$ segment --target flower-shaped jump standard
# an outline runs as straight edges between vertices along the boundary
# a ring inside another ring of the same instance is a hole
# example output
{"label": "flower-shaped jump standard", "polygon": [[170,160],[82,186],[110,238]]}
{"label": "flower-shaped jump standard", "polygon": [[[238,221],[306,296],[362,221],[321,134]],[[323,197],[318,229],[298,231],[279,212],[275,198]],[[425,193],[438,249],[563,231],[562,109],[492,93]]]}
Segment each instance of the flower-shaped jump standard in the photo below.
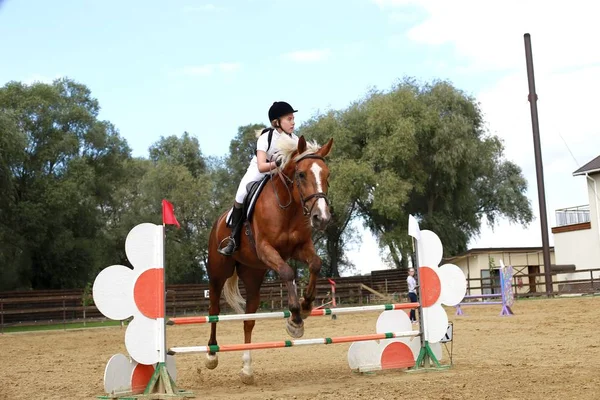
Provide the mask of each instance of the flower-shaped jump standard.
{"label": "flower-shaped jump standard", "polygon": [[[438,236],[432,231],[425,230],[420,232],[418,243],[419,269],[419,284],[421,288],[421,297],[420,301],[423,308],[423,318],[422,325],[425,332],[425,340],[429,342],[430,348],[438,361],[442,358],[442,350],[439,342],[444,338],[448,327],[448,319],[447,314],[442,305],[452,306],[461,302],[466,292],[466,280],[464,274],[460,268],[452,264],[447,264],[437,267],[442,259],[443,251],[442,244]],[[406,368],[414,366],[421,349],[421,342],[418,336],[413,338],[400,338],[369,342],[356,342],[351,345],[348,352],[348,361],[351,369],[363,372],[372,370]],[[377,333],[410,331],[412,326],[406,312],[401,310],[391,310],[382,312],[377,321],[376,328]]]}
{"label": "flower-shaped jump standard", "polygon": [[445,264],[438,268],[438,264],[442,261],[443,249],[440,239],[434,232],[427,230],[422,230],[418,241],[419,269],[419,284],[421,288],[421,297],[420,302],[423,308],[423,321],[425,336],[425,340],[431,343],[436,343],[443,339],[448,327],[448,320],[447,313],[441,305],[454,306],[462,301],[466,293],[466,280],[464,274],[460,268],[453,264]]}
{"label": "flower-shaped jump standard", "polygon": [[125,336],[125,343],[127,350],[132,358],[139,363],[149,365],[164,360],[164,288],[163,231],[161,226],[149,223],[144,223],[134,227],[128,234],[125,244],[126,255],[132,265],[133,269],[120,265],[114,265],[106,268],[99,273],[95,280],[93,287],[93,295],[95,303],[100,312],[109,318],[116,320],[122,320],[134,316],[128,327]]}
{"label": "flower-shaped jump standard", "polygon": [[125,246],[126,255],[134,269],[119,265],[113,265],[102,270],[95,279],[93,287],[93,297],[98,310],[107,317],[114,320],[121,320],[134,316],[125,333],[125,346],[132,360],[121,354],[113,355],[105,368],[104,382],[105,392],[114,395],[121,393],[142,393],[150,383],[154,385],[165,376],[156,369],[163,363],[168,372],[168,376],[174,383],[177,374],[174,357],[166,356],[165,329],[164,319],[165,315],[164,254],[163,226],[143,222],[131,229],[126,239]]}

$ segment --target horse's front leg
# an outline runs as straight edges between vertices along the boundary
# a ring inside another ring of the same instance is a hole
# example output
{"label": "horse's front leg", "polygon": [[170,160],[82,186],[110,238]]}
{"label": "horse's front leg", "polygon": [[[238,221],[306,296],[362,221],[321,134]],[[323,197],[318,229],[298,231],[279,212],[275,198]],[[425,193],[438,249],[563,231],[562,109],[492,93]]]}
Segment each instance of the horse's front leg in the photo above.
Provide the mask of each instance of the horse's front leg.
{"label": "horse's front leg", "polygon": [[285,262],[277,251],[269,244],[264,242],[257,245],[257,255],[262,262],[270,268],[277,272],[281,280],[286,283],[288,295],[288,305],[291,315],[287,322],[286,328],[291,337],[298,338],[302,337],[304,333],[304,326],[300,311],[300,305],[297,294],[297,286],[296,286],[294,270]]}
{"label": "horse's front leg", "polygon": [[312,242],[308,242],[303,246],[298,249],[294,255],[294,259],[308,264],[309,272],[309,282],[307,288],[306,288],[304,297],[301,303],[301,315],[302,319],[306,319],[311,313],[314,301],[316,297],[316,286],[318,277],[322,266],[322,259],[317,255]]}

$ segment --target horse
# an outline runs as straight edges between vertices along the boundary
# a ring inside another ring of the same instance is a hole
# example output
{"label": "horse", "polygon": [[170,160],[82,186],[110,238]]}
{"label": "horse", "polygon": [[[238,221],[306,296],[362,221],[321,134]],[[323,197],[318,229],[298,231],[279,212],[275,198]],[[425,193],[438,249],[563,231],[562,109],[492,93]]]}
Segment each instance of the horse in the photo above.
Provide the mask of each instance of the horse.
{"label": "horse", "polygon": [[[260,304],[260,288],[269,269],[275,271],[286,285],[290,315],[286,325],[287,332],[294,338],[302,337],[304,332],[304,320],[310,315],[316,294],[316,283],[323,262],[316,253],[312,239],[312,229],[324,231],[331,218],[327,195],[328,189],[329,169],[324,159],[331,152],[333,137],[321,148],[314,142],[307,142],[302,134],[297,143],[286,135],[282,135],[277,142],[278,151],[276,156],[282,160],[280,167],[268,175],[265,185],[255,202],[253,216],[246,223],[246,234],[242,234],[237,250],[229,257],[221,254],[216,250],[220,242],[232,232],[226,223],[228,211],[221,214],[212,226],[209,238],[207,269],[209,284],[209,315],[220,315],[220,299],[222,292],[227,303],[239,314],[256,312]],[[302,300],[298,300],[294,269],[285,260],[293,259],[309,265],[309,281]],[[249,350],[242,355],[243,366],[240,376],[243,383],[253,384],[252,360]],[[255,320],[244,321],[244,342],[250,344]],[[213,370],[219,364],[216,352],[208,352],[205,366]],[[216,332],[217,323],[212,323],[208,345],[217,345]],[[241,295],[238,285],[238,279],[242,279],[246,292],[246,301]]]}

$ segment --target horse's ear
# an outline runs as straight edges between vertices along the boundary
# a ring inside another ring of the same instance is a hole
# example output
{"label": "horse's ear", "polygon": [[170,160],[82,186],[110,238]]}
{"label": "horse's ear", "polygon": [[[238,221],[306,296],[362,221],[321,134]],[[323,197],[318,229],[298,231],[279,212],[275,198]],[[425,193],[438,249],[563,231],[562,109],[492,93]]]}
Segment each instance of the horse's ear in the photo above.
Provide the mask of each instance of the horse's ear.
{"label": "horse's ear", "polygon": [[303,135],[299,138],[297,147],[298,151],[298,154],[301,154],[305,152],[306,148],[306,141],[304,137],[304,135]]}
{"label": "horse's ear", "polygon": [[322,157],[324,158],[325,157],[330,153],[333,143],[333,138],[329,138],[331,139],[323,146],[319,149],[318,154]]}

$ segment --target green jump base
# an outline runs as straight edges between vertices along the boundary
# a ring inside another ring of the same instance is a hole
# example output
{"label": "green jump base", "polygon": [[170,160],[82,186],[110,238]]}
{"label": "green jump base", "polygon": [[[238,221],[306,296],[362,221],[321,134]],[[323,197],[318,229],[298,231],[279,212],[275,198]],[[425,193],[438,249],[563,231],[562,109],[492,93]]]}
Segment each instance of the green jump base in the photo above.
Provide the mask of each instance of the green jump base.
{"label": "green jump base", "polygon": [[157,366],[152,376],[143,393],[139,394],[131,394],[124,393],[116,395],[108,395],[96,396],[100,399],[121,400],[154,400],[184,398],[195,398],[193,392],[178,389],[174,381],[169,374],[165,363],[160,362]]}

